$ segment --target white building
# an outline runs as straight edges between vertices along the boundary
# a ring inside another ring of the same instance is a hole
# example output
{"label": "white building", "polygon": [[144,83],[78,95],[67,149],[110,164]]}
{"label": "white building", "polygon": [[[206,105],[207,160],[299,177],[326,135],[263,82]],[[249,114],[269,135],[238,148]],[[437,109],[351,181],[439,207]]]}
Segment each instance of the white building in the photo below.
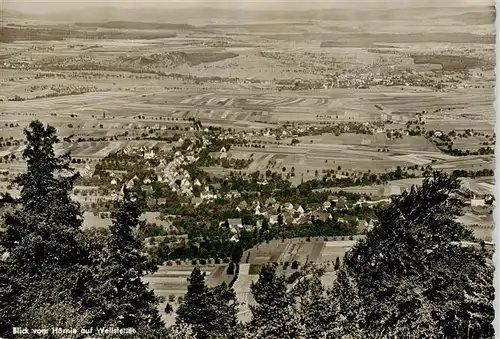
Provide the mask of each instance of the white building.
{"label": "white building", "polygon": [[155,156],[154,152],[155,151],[151,150],[144,153],[144,159],[149,160],[149,159],[153,159]]}

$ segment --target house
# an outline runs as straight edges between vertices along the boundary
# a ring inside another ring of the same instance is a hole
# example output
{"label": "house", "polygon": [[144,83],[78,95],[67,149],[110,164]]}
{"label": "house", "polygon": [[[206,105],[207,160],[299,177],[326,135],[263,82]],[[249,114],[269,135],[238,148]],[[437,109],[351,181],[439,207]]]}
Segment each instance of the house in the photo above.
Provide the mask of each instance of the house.
{"label": "house", "polygon": [[181,183],[181,187],[184,188],[189,188],[191,185],[188,179],[184,178],[185,179],[182,179]]}
{"label": "house", "polygon": [[323,210],[325,211],[331,208],[332,205],[331,205],[330,201],[325,201],[323,204]]}
{"label": "house", "polygon": [[221,184],[219,183],[216,183],[209,185],[213,187],[211,188],[214,190],[220,190],[221,188]]}
{"label": "house", "polygon": [[301,214],[305,213],[305,211],[300,204],[296,210],[296,212],[297,212]]}
{"label": "house", "polygon": [[214,193],[208,192],[204,191],[206,192],[201,192],[200,194],[200,198],[204,200],[212,200],[216,198],[216,195],[212,194]]}
{"label": "house", "polygon": [[195,179],[194,184],[194,186],[196,186],[200,187],[201,186],[201,182],[197,179]]}
{"label": "house", "polygon": [[243,225],[242,228],[244,230],[247,232],[250,232],[254,230],[255,228],[255,226],[251,225]]}
{"label": "house", "polygon": [[112,179],[110,183],[112,185],[117,185],[117,180],[116,179]]}
{"label": "house", "polygon": [[346,223],[350,223],[350,222],[354,223],[358,223],[359,221],[359,220],[357,216],[349,215],[345,215],[344,217],[337,219],[341,222]]}
{"label": "house", "polygon": [[490,205],[494,205],[495,203],[495,197],[493,195],[489,194],[486,194],[484,198],[485,204]]}
{"label": "house", "polygon": [[336,203],[336,209],[342,210],[344,209],[348,209],[347,203],[345,199],[346,198],[340,197]]}
{"label": "house", "polygon": [[358,233],[363,234],[364,234],[370,230],[369,227],[369,223],[365,220],[359,220],[358,223],[357,229]]}
{"label": "house", "polygon": [[230,239],[231,242],[238,242],[239,240],[239,238],[235,233]]}
{"label": "house", "polygon": [[199,205],[203,203],[203,199],[199,197],[193,197],[191,200],[191,204],[195,206],[193,207],[198,207]]}
{"label": "house", "polygon": [[[220,155],[219,153],[219,158],[222,159],[227,158],[227,154],[224,147],[221,149]],[[223,150],[225,151],[222,151]]]}
{"label": "house", "polygon": [[236,228],[241,228],[243,226],[241,218],[232,218],[227,220],[229,224],[230,228],[232,226]]}
{"label": "house", "polygon": [[147,204],[150,209],[154,208],[156,205],[156,200],[152,198],[148,198],[147,200]]}
{"label": "house", "polygon": [[300,215],[300,216],[294,219],[293,224],[306,224],[310,222],[310,219],[305,215]]}
{"label": "house", "polygon": [[323,212],[312,212],[310,216],[311,222],[314,218],[314,220],[327,221],[327,220],[332,218],[331,214]]}
{"label": "house", "polygon": [[150,185],[142,185],[141,188],[141,190],[148,193],[152,193],[153,191],[153,187]]}
{"label": "house", "polygon": [[269,218],[269,223],[270,225],[274,225],[278,223],[278,221],[279,215],[277,214],[273,215],[272,214]]}
{"label": "house", "polygon": [[470,200],[470,205],[473,206],[485,206],[486,204],[485,199],[478,199],[474,197],[474,198]]}
{"label": "house", "polygon": [[329,195],[327,199],[328,201],[333,202],[337,202],[339,198],[335,195]]}
{"label": "house", "polygon": [[270,206],[276,203],[276,199],[274,198],[269,198],[265,201],[264,205],[266,206]]}
{"label": "house", "polygon": [[166,204],[167,200],[166,198],[158,198],[157,201],[157,205],[160,205],[161,206]]}
{"label": "house", "polygon": [[146,177],[143,181],[144,185],[145,183],[146,185],[151,183],[151,179],[147,178]]}
{"label": "house", "polygon": [[286,215],[284,218],[284,223],[288,225],[292,224],[293,223],[294,223],[295,218],[291,215]]}
{"label": "house", "polygon": [[144,159],[149,160],[154,158],[155,156],[155,154],[153,150],[151,150],[144,153]]}
{"label": "house", "polygon": [[282,205],[283,209],[290,211],[294,211],[294,207],[292,203],[288,202]]}
{"label": "house", "polygon": [[257,220],[256,223],[256,227],[257,229],[261,229],[262,228],[262,224],[264,222],[261,220]]}
{"label": "house", "polygon": [[128,146],[124,148],[126,149],[123,149],[123,153],[127,155],[132,151],[132,147],[130,145],[126,145]]}
{"label": "house", "polygon": [[255,209],[255,215],[261,215],[260,207],[258,205]]}
{"label": "house", "polygon": [[238,207],[242,210],[247,208],[248,206],[246,202],[247,201],[242,200],[244,201],[241,201],[238,205]]}
{"label": "house", "polygon": [[258,185],[262,185],[263,186],[268,185],[268,183],[267,179],[262,180],[264,181],[260,181],[259,180]]}
{"label": "house", "polygon": [[134,180],[132,179],[128,181],[126,185],[127,190],[128,189],[132,189],[134,186]]}
{"label": "house", "polygon": [[231,190],[230,192],[226,194],[226,197],[231,198],[240,198],[241,196],[241,195],[238,191],[234,190]]}

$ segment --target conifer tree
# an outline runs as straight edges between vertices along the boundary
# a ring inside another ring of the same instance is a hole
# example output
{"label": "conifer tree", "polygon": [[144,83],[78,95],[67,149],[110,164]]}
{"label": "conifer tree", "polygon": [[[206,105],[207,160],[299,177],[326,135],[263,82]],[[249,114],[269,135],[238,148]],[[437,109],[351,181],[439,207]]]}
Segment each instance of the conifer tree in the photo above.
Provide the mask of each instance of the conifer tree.
{"label": "conifer tree", "polygon": [[[336,317],[338,308],[336,301],[327,297],[326,289],[321,282],[321,277],[324,273],[323,269],[312,266],[304,268],[302,275],[294,284],[288,293],[290,298],[293,302],[293,311],[298,315],[300,323],[303,325],[303,330],[305,338],[323,338],[327,334],[337,334],[334,330],[337,325],[337,321]],[[330,335],[326,337],[339,337],[336,335]]]}
{"label": "conifer tree", "polygon": [[25,131],[27,145],[23,152],[23,158],[27,164],[27,171],[16,178],[13,182],[21,186],[21,192],[14,211],[4,215],[4,231],[0,235],[0,248],[2,253],[8,254],[8,259],[3,262],[0,283],[0,300],[5,303],[0,310],[0,332],[8,336],[12,326],[25,326],[33,328],[44,328],[52,326],[85,327],[90,316],[83,306],[81,300],[86,290],[85,285],[90,276],[88,257],[79,242],[82,217],[79,204],[71,200],[70,195],[74,181],[78,175],[70,166],[70,155],[55,156],[54,145],[58,140],[55,129],[51,126],[44,127],[40,121],[33,121]]}
{"label": "conifer tree", "polygon": [[212,288],[206,287],[204,279],[205,275],[201,273],[200,268],[196,266],[188,279],[189,282],[188,289],[183,302],[178,308],[176,322],[179,326],[184,324],[189,326],[196,339],[229,338],[241,338],[241,333],[237,321],[237,313],[238,311],[235,292],[225,284]]}
{"label": "conifer tree", "polygon": [[463,202],[458,198],[459,180],[443,173],[437,172],[425,179],[422,186],[394,197],[390,206],[378,215],[379,225],[345,255],[344,272],[337,281],[338,295],[355,292],[360,302],[352,302],[344,311],[364,314],[363,320],[357,324],[363,329],[365,337],[408,337],[410,333],[415,338],[478,338],[491,337],[493,333],[491,324],[494,315],[492,303],[493,297],[493,266],[486,251],[478,246],[463,243],[474,239],[471,230],[455,220],[463,211]]}
{"label": "conifer tree", "polygon": [[134,233],[139,221],[140,211],[136,202],[129,192],[125,190],[124,199],[118,206],[117,210],[112,213],[113,221],[102,258],[100,258],[98,265],[94,291],[95,303],[101,305],[98,309],[94,322],[96,326],[111,326],[123,328],[135,328],[139,333],[163,329],[164,325],[160,317],[157,307],[160,300],[142,279],[146,274],[155,272],[157,268],[157,263],[144,252],[143,243]]}
{"label": "conifer tree", "polygon": [[292,301],[288,294],[284,276],[280,276],[276,274],[276,267],[273,265],[266,265],[261,268],[258,281],[251,284],[251,291],[257,305],[251,305],[252,319],[247,329],[254,333],[255,338],[264,339],[275,339],[279,338],[284,339],[294,339],[303,338],[303,333],[301,330],[300,320],[295,312],[293,312]]}

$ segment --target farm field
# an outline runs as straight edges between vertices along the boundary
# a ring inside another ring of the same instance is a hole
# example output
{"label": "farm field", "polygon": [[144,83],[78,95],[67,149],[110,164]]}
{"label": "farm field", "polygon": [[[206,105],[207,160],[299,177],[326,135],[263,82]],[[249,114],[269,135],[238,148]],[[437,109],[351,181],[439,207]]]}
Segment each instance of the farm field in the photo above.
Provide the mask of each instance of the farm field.
{"label": "farm field", "polygon": [[[165,298],[165,302],[161,303],[158,307],[160,314],[167,325],[172,325],[175,321],[175,313],[167,315],[164,311],[167,303],[170,303],[173,307],[175,312],[178,306],[178,297],[184,297],[187,290],[188,283],[187,279],[195,266],[189,265],[173,266],[160,266],[157,272],[152,275],[146,276],[143,280],[154,290],[156,295]],[[212,272],[217,271],[219,266],[211,265],[201,266],[201,272],[206,273],[208,277]]]}
{"label": "farm field", "polygon": [[[421,185],[423,181],[422,177],[410,179],[394,180],[385,185],[359,186],[360,187],[331,188],[319,189],[323,191],[338,191],[340,190],[348,192],[354,192],[362,194],[369,194],[371,193],[375,196],[389,196],[393,194],[399,194],[404,190],[410,189],[412,185]],[[479,195],[492,194],[494,193],[495,177],[482,177],[480,178],[461,178],[462,186]]]}
{"label": "farm field", "polygon": [[[365,172],[369,170],[374,173],[389,172],[398,166],[405,167],[417,165],[424,166],[432,164],[433,168],[447,170],[461,169],[474,170],[494,168],[494,161],[492,156],[473,156],[455,157],[444,154],[434,145],[423,137],[412,137],[406,136],[401,139],[387,140],[385,133],[371,135],[355,134],[344,134],[337,136],[330,134],[324,134],[320,136],[300,137],[301,143],[293,146],[285,144],[290,140],[283,139],[284,145],[275,145],[270,138],[262,138],[266,148],[258,148],[232,147],[227,153],[227,159],[253,159],[247,170],[248,172],[272,170],[280,172],[285,168],[287,174],[293,166],[295,176],[290,179],[295,183],[300,183],[300,179],[307,180],[316,178],[315,170],[319,171],[332,169],[337,170],[340,165],[341,171],[358,172]],[[388,152],[382,152],[381,149],[388,149]]]}
{"label": "farm field", "polygon": [[332,283],[335,276],[333,269],[333,265],[338,257],[342,260],[344,255],[362,236],[354,236],[352,241],[345,237],[344,241],[338,236],[334,242],[333,237],[329,237],[329,241],[326,241],[322,238],[311,238],[311,242],[307,242],[305,238],[286,239],[282,242],[279,240],[273,240],[266,244],[260,244],[247,251],[243,257],[250,253],[250,258],[248,263],[240,264],[240,273],[234,285],[234,288],[237,295],[237,300],[244,304],[240,307],[239,320],[246,321],[250,319],[250,313],[248,305],[255,303],[250,291],[250,285],[258,279],[258,271],[262,265],[269,262],[278,264],[277,273],[288,276],[296,271],[289,267],[285,271],[282,264],[288,261],[290,265],[295,259],[301,267],[308,261],[326,267],[325,275],[322,278],[323,283],[328,286]]}
{"label": "farm field", "polygon": [[[337,257],[342,257],[347,250],[352,247],[357,240],[364,237],[360,235],[353,236],[353,240],[349,240],[349,237],[328,237],[328,241],[325,241],[324,238],[311,238],[309,242],[304,238],[285,239],[284,241],[278,240],[274,240],[261,244],[255,246],[244,254],[244,258],[249,252],[249,271],[252,266],[261,265],[269,262],[282,264],[281,263],[297,261],[300,264],[305,264],[306,262],[312,262],[320,264],[324,264],[334,262]],[[256,272],[249,272],[250,276]]]}
{"label": "farm field", "polygon": [[[195,237],[201,222],[198,215],[179,215],[188,208],[210,214],[209,222],[246,217],[246,212],[231,213],[241,201],[221,207],[221,213],[205,201],[233,191],[230,175],[260,173],[260,180],[276,180],[265,172],[278,173],[296,186],[311,179],[321,180],[330,169],[338,178],[387,173],[400,168],[419,166],[414,174],[427,165],[446,172],[495,169],[494,155],[451,156],[436,146],[429,135],[470,130],[488,135],[453,139],[454,149],[476,151],[483,146],[494,148],[495,110],[495,42],[494,11],[491,7],[405,8],[364,9],[329,9],[262,11],[208,9],[200,11],[167,9],[97,12],[71,9],[45,15],[21,13],[12,1],[2,8],[0,71],[0,173],[9,178],[25,170],[23,131],[34,119],[54,126],[61,141],[56,144],[55,154],[71,153],[75,167],[88,179],[102,158],[129,147],[172,151],[166,158],[175,167],[146,165],[156,172],[153,178],[140,178],[137,186],[154,205],[161,197],[167,201],[141,215],[141,219],[168,228],[181,219],[175,236]],[[256,302],[249,291],[263,264],[276,263],[278,273],[288,276],[297,271],[284,263],[313,264],[327,268],[321,281],[328,286],[336,276],[332,265],[365,236],[304,238],[269,240],[244,251],[234,290],[241,305],[238,317],[245,322],[251,318],[249,306]],[[188,287],[187,279],[195,266],[191,260],[163,264],[156,273],[143,278],[158,296],[166,298],[158,307],[167,326],[175,323],[175,312]],[[392,181],[385,185],[321,189],[367,194],[377,199],[386,199],[423,182],[421,178]],[[478,238],[491,242],[494,221],[489,207],[473,206],[458,220],[471,227]],[[113,198],[110,193],[100,194],[71,196],[85,207],[83,229],[109,227],[112,221],[106,213],[92,213],[93,205]],[[209,287],[231,282],[233,276],[227,274],[227,264],[200,265]],[[479,196],[494,193],[494,177],[464,178],[461,184]],[[201,238],[186,242],[191,246],[213,244],[206,234],[213,231],[205,224]],[[207,158],[202,149],[208,149],[213,158],[225,152],[225,159],[253,160],[249,165]],[[322,204],[298,190],[308,205],[299,217]],[[20,190],[2,180],[0,191],[18,195]],[[202,141],[185,151],[183,141],[196,137]],[[266,206],[265,218],[281,212],[281,207]],[[313,131],[335,125],[339,135]],[[241,197],[249,204],[247,185],[236,182],[233,186],[244,187]],[[169,221],[159,221],[159,210],[172,215]],[[107,188],[112,192],[123,183],[110,182]],[[175,309],[170,315],[164,312],[167,302]],[[146,241],[149,250],[154,243],[148,235]],[[367,128],[362,135],[357,128],[362,124]],[[158,140],[171,140],[175,135],[176,144]],[[223,199],[216,199],[214,205],[225,203]],[[425,133],[415,136],[417,127]],[[165,155],[153,152],[156,159]],[[228,150],[219,152],[223,143]]]}

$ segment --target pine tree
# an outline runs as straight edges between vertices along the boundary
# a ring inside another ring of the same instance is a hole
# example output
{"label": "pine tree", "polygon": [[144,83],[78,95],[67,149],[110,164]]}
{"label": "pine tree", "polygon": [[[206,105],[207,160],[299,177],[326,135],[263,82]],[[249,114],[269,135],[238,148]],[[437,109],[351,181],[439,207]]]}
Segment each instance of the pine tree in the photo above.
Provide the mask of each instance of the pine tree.
{"label": "pine tree", "polygon": [[340,259],[338,256],[336,259],[334,268],[336,272],[340,267]]}
{"label": "pine tree", "polygon": [[139,221],[140,211],[130,192],[125,191],[124,200],[119,205],[116,211],[112,213],[113,223],[110,227],[110,234],[102,257],[98,259],[98,266],[93,293],[95,305],[102,305],[97,307],[98,311],[94,319],[94,326],[113,326],[123,328],[133,328],[140,332],[147,331],[162,330],[164,326],[157,308],[160,300],[142,279],[146,274],[155,272],[157,268],[156,262],[144,253],[143,243],[134,233]]}
{"label": "pine tree", "polygon": [[22,156],[27,164],[27,172],[18,176],[13,182],[22,187],[20,197],[16,202],[15,210],[4,215],[4,225],[5,231],[0,234],[0,247],[3,253],[8,253],[8,258],[3,264],[0,282],[0,300],[5,303],[0,310],[0,333],[8,336],[11,326],[25,326],[35,328],[55,326],[86,326],[90,314],[83,309],[81,299],[86,290],[85,284],[90,275],[88,264],[88,257],[79,242],[82,217],[79,204],[71,200],[70,195],[74,181],[78,176],[70,166],[70,155],[55,156],[54,145],[58,140],[55,129],[51,126],[44,127],[41,122],[35,121],[24,131],[28,142]]}
{"label": "pine tree", "polygon": [[334,337],[338,337],[334,331],[337,327],[337,313],[338,309],[336,300],[328,298],[325,287],[321,284],[321,277],[324,273],[323,269],[319,269],[315,266],[305,267],[300,278],[295,283],[288,293],[290,298],[293,302],[293,311],[298,315],[300,322],[303,326],[303,330],[305,338],[323,338],[328,334],[327,338]]}
{"label": "pine tree", "polygon": [[[493,298],[492,277],[493,268],[488,254],[478,246],[462,246],[462,241],[475,241],[470,230],[455,220],[463,212],[463,202],[457,197],[461,182],[449,175],[437,172],[425,179],[422,186],[395,197],[389,207],[378,215],[379,225],[354,247],[345,257],[344,264],[345,274],[340,275],[337,284],[347,286],[343,291],[353,290],[360,297],[358,311],[365,315],[360,323],[366,337],[408,337],[410,332],[414,338],[472,338],[491,337],[493,333],[491,324],[494,315],[492,303]],[[352,313],[357,312],[352,306],[347,309]]]}
{"label": "pine tree", "polygon": [[239,264],[243,255],[243,248],[240,242],[236,242],[233,246],[231,254],[231,259],[233,263],[238,264]]}
{"label": "pine tree", "polygon": [[252,319],[248,327],[248,331],[255,333],[255,338],[264,339],[294,339],[303,338],[303,334],[301,330],[300,319],[294,311],[293,313],[292,301],[288,295],[284,276],[277,276],[275,266],[266,265],[261,268],[258,281],[251,284],[251,290],[257,305],[251,305]]}
{"label": "pine tree", "polygon": [[180,325],[184,324],[189,325],[196,339],[209,339],[222,337],[227,338],[239,338],[241,335],[237,321],[237,313],[238,311],[235,292],[225,284],[212,288],[206,287],[204,279],[205,275],[201,273],[200,268],[196,266],[188,279],[189,282],[188,289],[183,302],[178,309],[176,323]]}

